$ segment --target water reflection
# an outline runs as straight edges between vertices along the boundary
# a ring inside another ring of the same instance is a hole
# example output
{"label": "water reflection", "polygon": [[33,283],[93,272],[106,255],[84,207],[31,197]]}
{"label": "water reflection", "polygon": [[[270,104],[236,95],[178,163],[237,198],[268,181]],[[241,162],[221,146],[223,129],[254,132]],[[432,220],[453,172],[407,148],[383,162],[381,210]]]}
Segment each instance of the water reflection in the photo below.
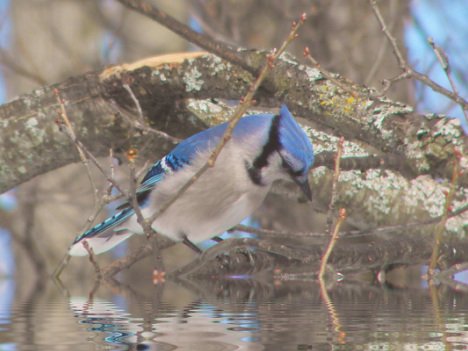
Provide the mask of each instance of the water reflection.
{"label": "water reflection", "polygon": [[[92,339],[95,344],[112,344],[125,349],[133,347],[138,349],[159,350],[171,350],[175,349],[184,350],[264,350],[252,335],[259,331],[259,326],[253,302],[245,301],[240,309],[234,312],[219,308],[216,304],[205,302],[193,295],[183,285],[170,285],[170,291],[155,291],[155,296],[161,296],[163,300],[155,299],[150,296],[144,296],[129,288],[126,292],[131,297],[124,301],[130,303],[126,308],[122,308],[122,301],[113,302],[98,298],[89,298],[81,296],[71,296],[70,301],[70,306],[80,325],[84,327],[86,331],[93,334]],[[180,300],[175,302],[178,306],[173,305],[173,296],[182,296]]]}
{"label": "water reflection", "polygon": [[0,306],[0,350],[28,349],[41,350],[61,349],[84,350],[103,349],[122,350],[328,350],[423,349],[427,350],[466,349],[468,345],[468,295],[446,288],[429,288],[393,289],[383,286],[345,282],[325,289],[314,282],[287,281],[279,282],[263,282],[248,280],[214,280],[169,282],[156,286],[127,286],[114,281],[88,287],[70,287],[62,292],[52,283],[25,301],[15,301],[12,308],[5,305]]}

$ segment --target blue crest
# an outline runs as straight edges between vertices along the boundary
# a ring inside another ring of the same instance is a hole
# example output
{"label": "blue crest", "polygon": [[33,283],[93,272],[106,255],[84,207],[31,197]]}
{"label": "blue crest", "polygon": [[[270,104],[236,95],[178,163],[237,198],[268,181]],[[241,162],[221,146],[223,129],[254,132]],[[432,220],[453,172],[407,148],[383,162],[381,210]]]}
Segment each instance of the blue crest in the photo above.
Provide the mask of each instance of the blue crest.
{"label": "blue crest", "polygon": [[290,164],[294,169],[298,171],[302,169],[305,173],[312,167],[314,160],[314,156],[312,144],[306,134],[296,121],[288,109],[286,105],[283,104],[280,109],[279,132],[279,140],[283,149],[282,155]]}

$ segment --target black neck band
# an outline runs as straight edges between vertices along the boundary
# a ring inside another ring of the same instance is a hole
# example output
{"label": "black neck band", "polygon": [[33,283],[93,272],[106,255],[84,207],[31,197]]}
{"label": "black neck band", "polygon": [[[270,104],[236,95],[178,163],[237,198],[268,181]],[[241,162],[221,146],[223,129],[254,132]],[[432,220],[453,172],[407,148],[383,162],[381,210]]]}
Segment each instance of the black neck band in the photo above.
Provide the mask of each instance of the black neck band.
{"label": "black neck band", "polygon": [[258,157],[257,156],[250,166],[246,161],[246,168],[250,178],[254,184],[259,185],[263,185],[261,177],[261,172],[262,168],[268,166],[268,160],[272,153],[280,149],[279,133],[279,129],[280,115],[275,115],[273,118],[269,133],[268,139],[261,152]]}

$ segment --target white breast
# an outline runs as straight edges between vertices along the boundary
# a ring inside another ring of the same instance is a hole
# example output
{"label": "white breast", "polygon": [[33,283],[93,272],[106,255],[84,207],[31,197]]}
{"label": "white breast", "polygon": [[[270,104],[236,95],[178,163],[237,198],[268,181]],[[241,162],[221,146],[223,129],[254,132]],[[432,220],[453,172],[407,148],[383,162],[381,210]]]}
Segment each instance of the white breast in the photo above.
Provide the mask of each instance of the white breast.
{"label": "white breast", "polygon": [[[182,240],[185,234],[191,242],[197,243],[209,239],[235,226],[260,206],[269,190],[270,186],[258,186],[252,183],[245,168],[245,159],[252,156],[245,153],[245,148],[240,148],[230,142],[225,146],[213,168],[209,169],[174,203],[153,223],[154,230],[176,241]],[[151,207],[150,213],[159,210],[165,202],[170,200],[181,186],[187,182],[193,175],[207,160],[209,153],[199,155],[187,170],[175,172],[159,183],[153,191],[150,199]]]}

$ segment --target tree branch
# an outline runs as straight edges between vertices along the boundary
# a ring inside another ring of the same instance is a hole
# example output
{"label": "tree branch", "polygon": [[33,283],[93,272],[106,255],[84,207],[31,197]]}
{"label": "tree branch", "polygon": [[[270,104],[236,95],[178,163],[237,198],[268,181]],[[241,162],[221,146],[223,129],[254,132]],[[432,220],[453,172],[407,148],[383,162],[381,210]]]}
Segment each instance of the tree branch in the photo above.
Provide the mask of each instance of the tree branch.
{"label": "tree branch", "polygon": [[[185,136],[200,127],[185,111],[186,124],[175,117],[176,108],[173,104],[182,99],[224,98],[235,99],[243,96],[251,81],[250,74],[209,54],[191,53],[185,61],[184,55],[163,57],[138,62],[129,66],[117,66],[99,73],[90,73],[72,78],[62,83],[38,89],[0,107],[0,147],[7,152],[0,153],[0,193],[38,175],[80,159],[67,135],[61,131],[57,122],[57,111],[60,107],[52,90],[57,89],[67,104],[67,112],[79,140],[96,156],[107,156],[109,148],[124,150],[131,145],[151,149],[155,159],[154,150],[159,150],[159,156],[174,146],[174,141],[153,133],[149,139],[146,132],[133,128],[129,112],[133,111],[134,103],[122,83],[122,73],[133,77],[132,87],[150,126],[171,135],[184,123]],[[268,81],[274,92],[273,96],[261,89],[256,96],[257,101],[278,106],[279,101],[287,102],[293,112],[314,122],[319,129],[341,134],[348,140],[356,140],[381,152],[376,156],[393,160],[391,164],[407,176],[429,174],[433,177],[451,177],[454,146],[462,153],[462,172],[458,184],[468,186],[467,139],[456,121],[436,116],[424,116],[416,114],[407,106],[382,98],[377,101],[369,99],[370,91],[336,77],[343,84],[349,85],[356,93],[356,97],[351,96],[332,82],[322,77],[318,70],[300,65],[291,58],[282,56],[277,61]],[[264,52],[243,52],[249,61],[261,64],[265,58]],[[317,145],[318,129],[305,128]],[[216,124],[222,120],[204,120]]]}

